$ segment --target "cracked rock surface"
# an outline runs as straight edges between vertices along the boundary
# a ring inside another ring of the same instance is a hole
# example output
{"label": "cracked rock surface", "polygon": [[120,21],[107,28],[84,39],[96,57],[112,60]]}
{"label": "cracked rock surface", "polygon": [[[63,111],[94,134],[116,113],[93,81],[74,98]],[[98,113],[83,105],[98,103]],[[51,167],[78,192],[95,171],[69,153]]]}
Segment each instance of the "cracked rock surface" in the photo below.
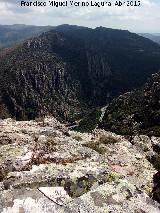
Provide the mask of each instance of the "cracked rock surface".
{"label": "cracked rock surface", "polygon": [[81,133],[70,130],[63,124],[59,123],[55,118],[47,117],[42,121],[17,121],[10,119],[0,120],[0,212],[5,213],[40,213],[58,213],[62,212],[66,213],[79,212],[85,213],[118,212],[148,212],[160,212],[160,205],[152,199],[152,194],[155,178],[157,171],[148,160],[154,153],[154,147],[159,145],[159,138],[154,137],[150,138],[144,135],[138,135],[129,140],[113,133],[98,129],[95,130],[91,133]]}

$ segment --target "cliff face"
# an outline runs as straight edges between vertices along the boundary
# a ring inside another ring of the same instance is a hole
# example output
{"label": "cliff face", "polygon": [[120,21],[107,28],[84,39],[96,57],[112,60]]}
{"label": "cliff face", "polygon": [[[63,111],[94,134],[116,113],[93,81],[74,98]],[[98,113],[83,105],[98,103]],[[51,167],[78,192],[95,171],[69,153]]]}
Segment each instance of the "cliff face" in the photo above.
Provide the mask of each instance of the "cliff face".
{"label": "cliff face", "polygon": [[0,107],[1,111],[0,116],[5,117],[11,116],[20,119],[31,119],[42,115],[51,114],[61,119],[73,119],[81,116],[80,114],[88,107],[97,107],[106,104],[116,96],[126,91],[141,85],[150,74],[156,72],[160,67],[160,47],[149,40],[127,31],[115,30],[100,27],[93,30],[88,28],[64,25],[55,28],[52,31],[44,33],[39,37],[28,40],[17,48],[13,48],[1,53],[0,60]]}
{"label": "cliff face", "polygon": [[[86,67],[84,55],[83,46],[78,48],[73,40],[67,40],[62,36],[55,32],[45,34],[38,38],[32,39],[28,41],[21,46],[2,56],[1,59],[1,92],[2,90],[1,102],[5,105],[12,116],[16,116],[18,119],[23,118],[33,118],[36,116],[46,114],[50,112],[62,118],[67,117],[67,113],[71,112],[74,105],[74,109],[78,110],[80,95],[77,93],[81,91],[80,85],[76,74],[80,69],[85,71],[82,67]],[[67,47],[72,45],[73,47],[70,51]],[[64,57],[61,57],[61,51],[63,51]],[[82,59],[84,64],[80,65]],[[71,62],[70,59],[73,55],[73,59]],[[56,53],[60,50],[60,54]]]}
{"label": "cliff face", "polygon": [[100,126],[106,129],[109,129],[122,134],[133,134],[137,132],[145,133],[151,135],[155,135],[160,136],[160,110],[159,112],[160,106],[160,73],[156,74],[152,75],[152,77],[141,89],[130,92],[120,96],[111,103],[108,107],[106,111],[102,122]]}
{"label": "cliff face", "polygon": [[148,39],[142,37],[128,31],[120,30],[115,30],[103,27],[99,27],[93,30],[88,28],[72,26],[64,25],[55,28],[55,30],[64,34],[69,37],[83,40],[84,42],[87,55],[88,69],[91,90],[92,92],[92,101],[96,104],[103,105],[111,100],[116,96],[137,87],[141,86],[151,74],[159,70],[160,66],[159,62],[160,54],[160,47],[156,44]]}

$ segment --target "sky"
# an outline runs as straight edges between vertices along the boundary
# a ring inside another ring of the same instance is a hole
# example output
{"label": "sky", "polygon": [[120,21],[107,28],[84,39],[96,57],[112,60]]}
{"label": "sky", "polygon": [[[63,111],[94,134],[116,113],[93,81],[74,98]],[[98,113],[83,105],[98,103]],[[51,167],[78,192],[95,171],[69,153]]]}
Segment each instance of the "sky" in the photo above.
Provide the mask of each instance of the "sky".
{"label": "sky", "polygon": [[[138,7],[128,7],[124,5],[120,7],[114,5],[115,0],[110,0],[112,4],[111,8],[107,6],[99,8],[91,6],[85,7],[78,7],[72,6],[68,3],[68,7],[61,7],[57,8],[49,6],[49,0],[39,0],[47,3],[47,7],[21,7],[21,0],[0,0],[0,24],[17,24],[38,25],[42,26],[47,25],[56,26],[62,24],[71,24],[90,27],[94,28],[100,26],[119,29],[126,29],[132,32],[151,33],[160,33],[160,0],[141,0],[141,5]],[[104,0],[93,0],[92,2],[99,2]],[[28,0],[28,2],[33,2],[37,0]],[[88,1],[86,0],[76,0],[79,1]],[[88,0],[90,4],[91,0]]]}

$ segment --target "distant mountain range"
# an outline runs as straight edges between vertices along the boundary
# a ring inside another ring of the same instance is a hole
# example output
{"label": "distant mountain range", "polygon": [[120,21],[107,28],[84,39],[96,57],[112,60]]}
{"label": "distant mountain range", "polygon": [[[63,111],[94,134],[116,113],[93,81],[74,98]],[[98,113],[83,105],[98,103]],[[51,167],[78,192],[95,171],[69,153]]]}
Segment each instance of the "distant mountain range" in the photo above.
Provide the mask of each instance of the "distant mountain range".
{"label": "distant mountain range", "polygon": [[156,33],[152,34],[148,33],[140,33],[140,35],[149,39],[159,44],[160,44],[160,33]]}
{"label": "distant mountain range", "polygon": [[13,45],[18,44],[20,42],[24,41],[24,40],[40,34],[43,32],[47,31],[52,28],[49,26],[36,26],[22,25],[18,25],[14,24],[16,25],[0,25],[0,48],[9,47]]}
{"label": "distant mountain range", "polygon": [[160,68],[160,46],[148,39],[128,31],[111,29],[102,27],[92,29],[84,27],[65,25],[60,25],[49,31],[28,40],[21,44],[1,52],[0,59],[0,117],[15,117],[18,119],[33,119],[42,115],[51,114],[62,120],[72,120],[82,118],[88,109],[100,107],[110,102],[115,97],[125,92],[138,87],[142,85],[151,74],[157,72]]}
{"label": "distant mountain range", "polygon": [[[19,24],[15,24],[13,25],[0,25],[0,48],[10,47],[14,45],[24,41],[32,37],[40,35],[43,32],[45,32],[55,28],[54,26],[39,26],[29,25]],[[160,33],[140,33],[138,34],[149,39],[155,42],[160,44]]]}

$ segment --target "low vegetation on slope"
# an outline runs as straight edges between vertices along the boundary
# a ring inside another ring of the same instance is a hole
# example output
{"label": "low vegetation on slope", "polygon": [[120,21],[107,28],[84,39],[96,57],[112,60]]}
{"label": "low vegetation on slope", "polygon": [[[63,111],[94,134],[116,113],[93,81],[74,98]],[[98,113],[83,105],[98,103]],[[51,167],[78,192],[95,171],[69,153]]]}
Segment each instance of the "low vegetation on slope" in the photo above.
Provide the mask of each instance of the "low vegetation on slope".
{"label": "low vegetation on slope", "polygon": [[130,92],[120,96],[111,103],[108,107],[102,122],[100,125],[102,128],[111,130],[118,133],[130,135],[139,132],[146,134],[157,136],[160,136],[160,73],[152,75],[152,77],[141,89]]}

